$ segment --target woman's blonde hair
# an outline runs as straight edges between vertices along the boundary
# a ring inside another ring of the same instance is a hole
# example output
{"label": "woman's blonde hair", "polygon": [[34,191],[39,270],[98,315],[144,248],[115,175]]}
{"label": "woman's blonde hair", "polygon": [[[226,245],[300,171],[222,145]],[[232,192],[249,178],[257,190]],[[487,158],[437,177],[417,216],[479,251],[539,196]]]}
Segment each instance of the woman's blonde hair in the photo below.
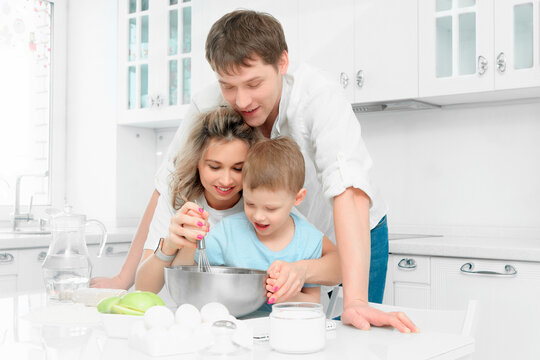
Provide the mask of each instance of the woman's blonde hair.
{"label": "woman's blonde hair", "polygon": [[185,200],[192,201],[203,194],[204,188],[200,180],[200,175],[198,169],[198,163],[208,148],[211,139],[215,139],[219,141],[229,142],[237,139],[245,142],[249,147],[262,137],[258,129],[253,128],[246,124],[240,114],[231,108],[224,107],[220,107],[215,109],[201,114],[198,119],[194,122],[185,144],[174,160],[175,170],[171,175],[171,179],[170,183],[172,203],[173,208],[177,210],[184,204]]}

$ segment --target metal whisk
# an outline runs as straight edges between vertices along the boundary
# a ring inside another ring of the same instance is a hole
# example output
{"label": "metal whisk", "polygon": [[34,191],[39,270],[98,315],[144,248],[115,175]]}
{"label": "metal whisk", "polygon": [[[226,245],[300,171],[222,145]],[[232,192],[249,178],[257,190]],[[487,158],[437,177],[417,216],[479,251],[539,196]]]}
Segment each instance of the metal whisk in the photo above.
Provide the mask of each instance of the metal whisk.
{"label": "metal whisk", "polygon": [[[198,264],[197,269],[200,272],[212,272],[211,266],[208,260],[206,253],[205,242],[204,238],[197,242],[198,255],[198,259],[197,264]],[[181,198],[185,203],[188,202],[187,198],[182,194],[181,193]],[[198,203],[194,201],[196,204],[200,206]]]}
{"label": "metal whisk", "polygon": [[198,271],[201,272],[212,272],[212,269],[207,257],[205,247],[205,242],[204,237],[202,240],[198,241],[197,247],[199,251],[198,256]]}

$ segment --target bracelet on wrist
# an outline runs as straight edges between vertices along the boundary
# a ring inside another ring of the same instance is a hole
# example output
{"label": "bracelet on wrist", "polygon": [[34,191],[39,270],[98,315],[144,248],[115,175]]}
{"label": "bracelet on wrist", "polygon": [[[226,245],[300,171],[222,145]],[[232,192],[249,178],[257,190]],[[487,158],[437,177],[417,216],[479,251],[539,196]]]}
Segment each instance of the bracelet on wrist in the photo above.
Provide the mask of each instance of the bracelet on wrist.
{"label": "bracelet on wrist", "polygon": [[176,249],[175,253],[171,255],[164,254],[162,250],[163,244],[165,240],[164,238],[160,238],[156,249],[154,253],[155,256],[162,261],[166,262],[168,263],[173,261],[176,256],[178,252],[178,249]]}

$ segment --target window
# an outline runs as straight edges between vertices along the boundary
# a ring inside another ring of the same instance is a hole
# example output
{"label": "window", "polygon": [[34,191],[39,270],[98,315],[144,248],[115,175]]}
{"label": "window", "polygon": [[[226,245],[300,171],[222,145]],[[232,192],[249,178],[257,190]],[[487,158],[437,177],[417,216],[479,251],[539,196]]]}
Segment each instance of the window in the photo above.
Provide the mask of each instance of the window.
{"label": "window", "polygon": [[[55,81],[59,78],[65,78],[65,74],[57,73],[58,67],[53,67],[59,52],[55,47],[65,48],[65,40],[56,41],[55,28],[58,20],[56,12],[56,1],[30,0],[0,0],[0,80],[0,168],[0,220],[6,220],[13,211],[16,188],[20,187],[20,212],[28,212],[30,203],[38,208],[52,205],[53,161],[64,161],[52,151],[54,134],[64,128],[60,116],[65,111],[59,111],[60,102],[53,101],[57,87]],[[53,119],[59,119],[55,126]]]}

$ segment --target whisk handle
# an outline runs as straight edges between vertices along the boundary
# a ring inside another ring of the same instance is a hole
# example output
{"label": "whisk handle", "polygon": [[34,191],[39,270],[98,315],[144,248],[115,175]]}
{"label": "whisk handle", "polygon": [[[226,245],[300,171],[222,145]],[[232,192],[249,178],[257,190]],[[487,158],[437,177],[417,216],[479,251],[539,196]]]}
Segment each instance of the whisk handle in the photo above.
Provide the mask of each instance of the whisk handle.
{"label": "whisk handle", "polygon": [[205,249],[205,242],[204,238],[200,240],[197,243],[197,249],[200,250]]}

